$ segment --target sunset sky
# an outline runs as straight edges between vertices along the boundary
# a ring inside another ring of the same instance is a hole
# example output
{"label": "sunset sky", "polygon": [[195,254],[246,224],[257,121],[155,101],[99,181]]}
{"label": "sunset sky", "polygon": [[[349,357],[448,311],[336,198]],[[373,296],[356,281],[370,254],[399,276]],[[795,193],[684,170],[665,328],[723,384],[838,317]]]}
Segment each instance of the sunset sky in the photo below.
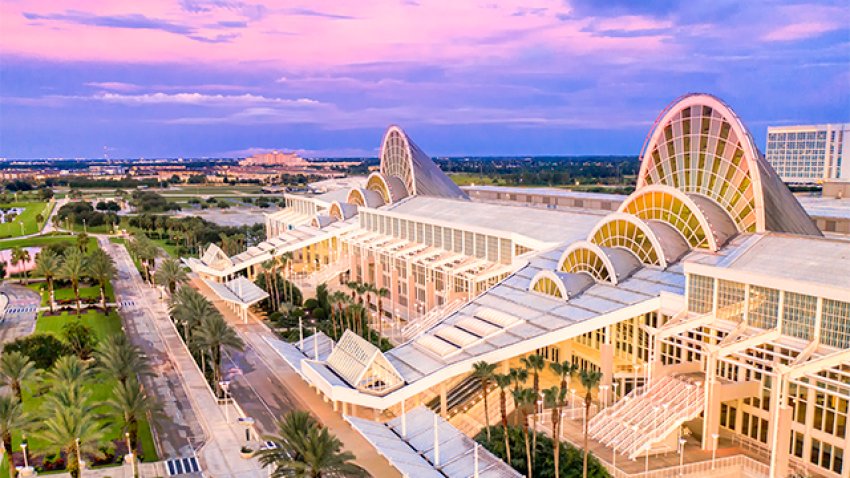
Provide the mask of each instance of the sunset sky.
{"label": "sunset sky", "polygon": [[749,126],[762,150],[767,125],[850,121],[850,4],[846,0],[807,2],[700,0],[689,1],[405,0],[347,1],[128,0],[3,0],[0,4],[0,158],[233,156],[274,148],[297,150],[308,156],[375,156],[385,126],[399,123],[430,155],[601,154],[637,154],[658,112],[679,95],[696,91],[712,93],[727,101]]}

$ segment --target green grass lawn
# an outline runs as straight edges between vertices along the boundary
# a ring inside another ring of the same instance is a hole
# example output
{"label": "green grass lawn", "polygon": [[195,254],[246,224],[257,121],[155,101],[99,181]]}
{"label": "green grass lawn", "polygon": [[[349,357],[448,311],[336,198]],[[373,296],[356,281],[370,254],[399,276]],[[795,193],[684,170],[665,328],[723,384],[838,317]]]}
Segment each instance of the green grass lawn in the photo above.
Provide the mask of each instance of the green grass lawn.
{"label": "green grass lawn", "polygon": [[[92,328],[99,341],[103,340],[110,335],[123,333],[121,320],[117,313],[112,310],[107,316],[98,310],[87,310],[79,319],[86,325]],[[110,398],[117,381],[110,377],[99,375],[85,385],[91,396],[91,402],[103,404]],[[63,327],[68,321],[78,320],[72,311],[58,316],[39,317],[35,329],[37,333],[50,333],[61,337]],[[31,390],[25,391],[23,399],[24,410],[36,417],[45,399],[45,395],[49,393],[50,385],[39,384],[31,386]],[[157,457],[151,431],[147,421],[139,423],[139,438],[146,461],[155,461]],[[111,418],[103,419],[105,442],[123,439],[121,423]],[[30,448],[34,454],[53,454],[56,450],[35,435],[28,438]],[[105,405],[101,405],[96,408],[96,413],[107,415],[113,411]],[[20,445],[21,433],[15,433],[13,437],[13,446],[16,450]]]}
{"label": "green grass lawn", "polygon": [[465,173],[452,173],[448,175],[452,181],[459,186],[478,185],[498,185],[501,183],[496,179],[495,179],[477,174]]}
{"label": "green grass lawn", "polygon": [[[21,207],[25,209],[11,222],[0,224],[0,238],[13,237],[17,237],[23,235],[37,233],[44,223],[36,224],[36,216],[41,214],[45,221],[50,213],[48,202],[34,201],[36,202],[16,202],[0,204],[2,208]],[[23,223],[23,234],[22,234],[21,223]]]}
{"label": "green grass lawn", "polygon": [[[48,306],[48,290],[47,283],[43,280],[36,283],[31,283],[26,287],[41,294],[41,306]],[[80,299],[95,299],[100,300],[100,291],[99,286],[95,285],[89,286],[81,286],[79,289]],[[54,297],[57,302],[61,300],[74,300],[74,295],[72,287],[63,287],[54,289]],[[115,301],[114,292],[111,284],[107,284],[106,291],[106,299],[109,304]]]}
{"label": "green grass lawn", "polygon": [[[29,238],[17,239],[0,240],[0,249],[11,249],[17,247],[30,247],[45,246],[65,242],[76,244],[76,236],[68,234],[48,234]],[[93,237],[89,237],[89,251],[97,247],[97,240]]]}

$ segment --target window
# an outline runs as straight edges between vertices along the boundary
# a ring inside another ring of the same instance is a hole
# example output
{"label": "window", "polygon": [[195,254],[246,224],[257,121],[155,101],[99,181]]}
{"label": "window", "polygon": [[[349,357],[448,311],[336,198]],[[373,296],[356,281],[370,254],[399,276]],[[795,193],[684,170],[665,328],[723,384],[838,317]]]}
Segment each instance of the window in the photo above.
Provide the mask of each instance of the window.
{"label": "window", "polygon": [[744,284],[724,280],[720,280],[718,286],[718,300],[717,307],[718,309],[716,314],[718,318],[732,320],[742,320],[744,311],[745,288]]}
{"label": "window", "polygon": [[688,308],[691,312],[703,314],[711,312],[713,307],[714,282],[714,278],[692,274],[688,276]]}
{"label": "window", "polygon": [[786,292],[785,295],[783,319],[783,332],[786,334],[808,340],[812,340],[816,313],[817,299],[812,296],[790,292]]}
{"label": "window", "polygon": [[776,327],[779,314],[779,290],[755,286],[750,286],[748,321],[753,326],[765,329],[771,329]]}
{"label": "window", "polygon": [[822,309],[821,342],[827,345],[839,348],[850,348],[850,302],[845,302],[828,299],[824,299]]}

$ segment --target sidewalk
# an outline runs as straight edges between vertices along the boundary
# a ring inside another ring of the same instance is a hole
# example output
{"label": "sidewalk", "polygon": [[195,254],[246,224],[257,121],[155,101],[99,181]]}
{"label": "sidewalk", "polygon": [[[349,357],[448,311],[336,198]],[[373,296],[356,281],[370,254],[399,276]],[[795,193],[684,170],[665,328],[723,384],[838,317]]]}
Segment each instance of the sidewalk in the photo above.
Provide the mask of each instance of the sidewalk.
{"label": "sidewalk", "polygon": [[268,344],[263,338],[277,338],[267,326],[250,314],[249,324],[243,324],[241,320],[217,298],[211,290],[199,280],[195,279],[191,283],[214,303],[243,339],[255,352],[264,365],[273,371],[278,386],[282,387],[297,408],[310,411],[318,421],[331,430],[342,442],[345,449],[352,452],[356,456],[355,463],[366,469],[373,477],[386,478],[401,477],[400,473],[394,468],[357,432],[348,425],[339,413],[334,411],[332,405],[324,401],[319,393],[312,389]]}
{"label": "sidewalk", "polygon": [[124,247],[111,247],[106,239],[101,238],[101,247],[111,253],[122,273],[129,274],[137,293],[134,298],[137,302],[136,308],[144,312],[144,318],[153,325],[157,333],[156,339],[160,342],[181,379],[196,419],[206,437],[206,443],[197,451],[204,473],[209,476],[242,478],[265,477],[269,473],[262,469],[256,459],[242,459],[239,450],[244,443],[244,427],[234,421],[227,423],[223,410],[209,389],[200,370],[182,341],[169,317],[165,304],[159,300],[159,292],[151,289],[143,283]]}

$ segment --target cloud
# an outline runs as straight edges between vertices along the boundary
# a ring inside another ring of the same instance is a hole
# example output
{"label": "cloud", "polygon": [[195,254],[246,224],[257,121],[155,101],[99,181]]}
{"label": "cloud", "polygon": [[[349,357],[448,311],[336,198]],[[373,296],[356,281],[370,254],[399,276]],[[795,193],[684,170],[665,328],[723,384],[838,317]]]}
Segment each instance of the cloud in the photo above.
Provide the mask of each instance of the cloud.
{"label": "cloud", "polygon": [[287,10],[287,14],[288,13],[292,15],[314,17],[318,17],[330,19],[341,19],[348,20],[355,19],[356,17],[345,15],[336,14],[323,12],[307,8],[292,8]]}
{"label": "cloud", "polygon": [[768,41],[795,41],[819,36],[826,33],[841,28],[841,25],[835,22],[825,21],[809,21],[789,24],[770,31],[766,34],[762,36],[762,39]]}
{"label": "cloud", "polygon": [[69,98],[131,105],[151,105],[174,104],[209,106],[237,106],[251,104],[283,104],[291,106],[304,106],[320,104],[316,100],[305,98],[289,99],[250,94],[232,95],[194,93],[177,93],[173,94],[158,92],[138,95],[130,95],[114,93],[104,93],[86,97],[71,97]]}
{"label": "cloud", "polygon": [[84,85],[106,90],[121,91],[136,91],[143,88],[139,85],[130,83],[120,82],[88,82]]}
{"label": "cloud", "polygon": [[43,20],[64,22],[83,25],[114,28],[135,29],[158,30],[174,34],[187,35],[194,33],[195,29],[184,25],[160,19],[151,18],[141,14],[132,14],[107,16],[72,10],[63,13],[41,14],[24,12],[23,16],[30,20]]}

